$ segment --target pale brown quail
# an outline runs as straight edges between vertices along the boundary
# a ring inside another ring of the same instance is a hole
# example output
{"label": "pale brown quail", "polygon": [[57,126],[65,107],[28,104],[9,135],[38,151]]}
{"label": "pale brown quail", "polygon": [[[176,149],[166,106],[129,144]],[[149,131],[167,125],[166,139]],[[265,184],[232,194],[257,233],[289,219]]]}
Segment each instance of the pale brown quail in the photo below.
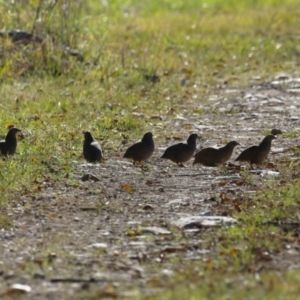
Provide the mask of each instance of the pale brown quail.
{"label": "pale brown quail", "polygon": [[270,151],[271,147],[272,140],[276,139],[277,138],[273,135],[267,135],[261,142],[258,146],[252,146],[244,150],[236,159],[236,161],[244,161],[249,162],[251,167],[252,167],[253,164],[258,165],[262,165],[263,163]]}
{"label": "pale brown quail", "polygon": [[186,162],[193,156],[196,149],[196,140],[199,138],[197,134],[191,134],[188,139],[186,143],[178,143],[171,146],[167,148],[161,158],[168,159],[176,163],[180,166],[183,166],[183,163]]}
{"label": "pale brown quail", "polygon": [[141,164],[142,163],[149,158],[150,158],[154,151],[155,147],[154,141],[153,140],[153,136],[151,132],[147,132],[143,137],[141,141],[134,144],[127,149],[123,157],[126,158],[132,159],[134,165],[137,163]]}
{"label": "pale brown quail", "polygon": [[195,159],[193,163],[194,164],[200,163],[201,164],[205,166],[216,166],[220,164],[223,164],[229,160],[231,156],[234,149],[239,143],[235,141],[231,141],[226,145],[225,146],[218,149],[212,148],[207,148],[203,149],[197,153],[195,155]]}

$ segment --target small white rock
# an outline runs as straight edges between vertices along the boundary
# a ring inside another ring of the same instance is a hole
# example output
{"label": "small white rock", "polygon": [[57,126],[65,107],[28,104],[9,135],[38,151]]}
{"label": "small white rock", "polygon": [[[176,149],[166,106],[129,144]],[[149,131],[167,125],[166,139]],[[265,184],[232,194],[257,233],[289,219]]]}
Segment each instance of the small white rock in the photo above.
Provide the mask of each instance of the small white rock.
{"label": "small white rock", "polygon": [[21,284],[15,283],[17,284],[12,284],[10,288],[15,291],[23,292],[24,293],[28,293],[32,291],[32,288],[28,285]]}

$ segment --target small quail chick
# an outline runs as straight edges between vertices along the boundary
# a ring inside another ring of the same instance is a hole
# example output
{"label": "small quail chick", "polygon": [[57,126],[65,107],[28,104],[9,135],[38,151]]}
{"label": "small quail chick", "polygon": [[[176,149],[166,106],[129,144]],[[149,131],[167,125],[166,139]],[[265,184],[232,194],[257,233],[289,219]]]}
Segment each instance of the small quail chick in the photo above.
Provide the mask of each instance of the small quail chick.
{"label": "small quail chick", "polygon": [[258,165],[262,165],[263,163],[270,151],[271,147],[272,140],[276,139],[277,138],[273,135],[267,135],[261,142],[258,146],[252,146],[246,149],[237,157],[235,161],[245,161],[250,163],[251,169],[253,164]]}
{"label": "small quail chick", "polygon": [[235,147],[240,144],[235,141],[231,141],[226,145],[225,146],[218,149],[212,148],[207,148],[203,149],[197,153],[195,155],[195,159],[193,163],[194,164],[195,164],[199,163],[204,165],[205,166],[216,166],[220,164],[223,164],[229,160]]}
{"label": "small quail chick", "polygon": [[154,141],[153,140],[153,136],[151,132],[147,132],[143,137],[141,141],[134,144],[127,149],[123,157],[126,158],[132,159],[135,166],[137,162],[138,163],[140,164],[142,163],[149,158],[150,158],[154,151],[155,147]]}
{"label": "small quail chick", "polygon": [[0,148],[1,154],[5,156],[12,155],[15,153],[17,145],[17,139],[16,134],[20,132],[21,132],[21,130],[15,127],[11,127],[13,128],[10,128],[6,136],[5,140],[1,140],[0,143]]}
{"label": "small quail chick", "polygon": [[184,166],[183,163],[186,162],[193,156],[196,149],[196,140],[199,138],[197,134],[191,134],[188,139],[186,143],[178,143],[171,146],[167,148],[161,158],[168,159],[178,164],[178,166]]}
{"label": "small quail chick", "polygon": [[87,131],[87,132],[84,133],[84,139],[85,137],[83,144],[83,155],[85,159],[89,162],[100,162],[103,155],[102,154],[102,150],[98,142],[95,140],[94,139],[91,133]]}

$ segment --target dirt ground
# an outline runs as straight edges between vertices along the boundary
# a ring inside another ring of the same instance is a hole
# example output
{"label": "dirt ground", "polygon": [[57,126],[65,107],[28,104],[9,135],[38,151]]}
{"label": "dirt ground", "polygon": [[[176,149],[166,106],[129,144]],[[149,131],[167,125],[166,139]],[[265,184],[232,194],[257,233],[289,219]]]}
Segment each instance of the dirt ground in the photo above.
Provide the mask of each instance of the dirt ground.
{"label": "dirt ground", "polygon": [[[247,193],[252,193],[268,179],[278,180],[275,173],[256,172],[250,183],[239,185],[242,175],[241,171],[219,168],[208,168],[200,166],[192,166],[192,161],[188,162],[185,168],[179,168],[172,162],[158,159],[166,146],[179,141],[163,138],[169,132],[176,133],[176,137],[185,139],[193,131],[203,136],[197,147],[220,146],[231,140],[236,140],[241,144],[234,152],[231,162],[244,148],[259,142],[265,134],[274,127],[287,132],[300,128],[300,79],[281,75],[268,82],[241,90],[223,88],[210,97],[209,105],[197,107],[192,99],[187,99],[183,106],[182,114],[153,128],[157,149],[144,168],[133,167],[131,163],[114,154],[107,153],[106,161],[100,165],[86,164],[83,160],[73,164],[75,171],[70,177],[68,184],[57,182],[45,182],[41,191],[34,194],[16,197],[5,211],[13,221],[13,227],[0,230],[0,292],[3,298],[14,294],[11,284],[23,284],[31,287],[31,292],[21,295],[22,299],[73,299],[77,293],[94,285],[103,290],[103,296],[131,296],[139,288],[145,295],[155,292],[147,285],[158,274],[171,276],[177,265],[169,257],[178,257],[183,260],[199,260],[212,253],[213,249],[202,247],[201,226],[188,226],[183,230],[178,227],[180,219],[192,216],[213,216],[232,217],[233,210],[220,202],[220,195],[230,193],[236,198]],[[271,164],[265,170],[276,172],[277,163],[291,157],[293,152],[289,151],[292,145],[299,145],[299,137],[291,138],[279,136],[273,145],[269,160]],[[299,251],[293,251],[279,254],[269,263],[286,269],[294,264]],[[94,174],[88,181],[81,180],[85,174]],[[205,114],[190,113],[200,108]],[[122,154],[128,145],[124,145],[118,153]],[[185,245],[178,237],[185,235]]]}

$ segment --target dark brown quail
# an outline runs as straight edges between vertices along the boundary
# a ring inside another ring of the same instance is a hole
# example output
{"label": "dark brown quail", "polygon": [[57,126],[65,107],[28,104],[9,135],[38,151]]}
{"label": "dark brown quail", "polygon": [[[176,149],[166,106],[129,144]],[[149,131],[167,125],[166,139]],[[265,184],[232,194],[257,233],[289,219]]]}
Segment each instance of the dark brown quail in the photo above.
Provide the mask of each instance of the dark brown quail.
{"label": "dark brown quail", "polygon": [[218,149],[212,148],[207,148],[203,149],[197,153],[195,155],[195,159],[193,163],[194,164],[195,164],[199,163],[204,165],[205,166],[216,166],[220,164],[223,164],[229,160],[235,147],[240,144],[235,141],[231,141],[226,145],[225,146]]}
{"label": "dark brown quail", "polygon": [[133,164],[139,163],[139,164],[148,159],[153,154],[155,147],[154,141],[153,140],[153,136],[151,132],[147,132],[143,137],[141,141],[134,144],[127,149],[123,157],[128,158],[133,160]]}
{"label": "dark brown quail", "polygon": [[95,140],[94,139],[91,133],[87,131],[87,132],[84,133],[84,138],[83,149],[83,155],[85,159],[89,162],[97,162],[101,161],[102,155],[102,150],[98,142]]}
{"label": "dark brown quail", "polygon": [[236,161],[244,161],[249,162],[251,167],[252,167],[253,164],[258,165],[262,165],[269,152],[270,152],[272,140],[276,139],[277,138],[273,135],[267,135],[261,142],[258,146],[253,146],[248,148],[241,153],[236,159]]}
{"label": "dark brown quail", "polygon": [[196,149],[196,140],[199,138],[197,134],[191,134],[188,139],[186,143],[178,143],[171,146],[167,148],[161,158],[168,159],[176,163],[180,166],[183,166],[183,163],[186,162],[193,156]]}
{"label": "dark brown quail", "polygon": [[15,153],[17,145],[17,139],[16,134],[20,132],[21,132],[21,130],[15,127],[11,127],[13,128],[10,128],[6,136],[5,140],[0,141],[0,148],[1,154],[5,156],[12,155]]}
{"label": "dark brown quail", "polygon": [[275,128],[271,130],[271,135],[278,135],[283,133],[282,130],[278,129],[275,129]]}

